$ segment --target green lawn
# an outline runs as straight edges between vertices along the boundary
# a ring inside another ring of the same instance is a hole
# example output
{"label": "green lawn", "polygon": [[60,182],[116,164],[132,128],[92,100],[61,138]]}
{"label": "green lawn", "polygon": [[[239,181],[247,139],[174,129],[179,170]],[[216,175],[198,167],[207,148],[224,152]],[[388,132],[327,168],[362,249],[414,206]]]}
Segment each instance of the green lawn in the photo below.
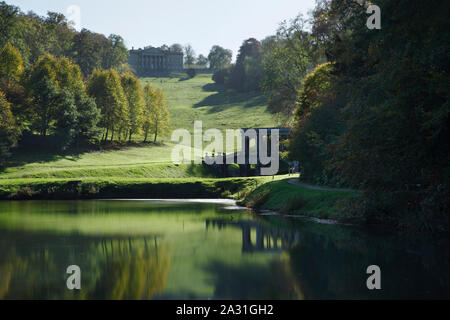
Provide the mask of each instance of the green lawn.
{"label": "green lawn", "polygon": [[214,83],[210,74],[200,74],[192,79],[187,79],[183,76],[174,78],[146,78],[142,79],[142,83],[150,82],[153,87],[162,89],[167,99],[173,129],[184,128],[192,132],[194,121],[199,120],[203,121],[204,129],[215,128],[220,130],[246,128],[247,127],[267,127],[276,126],[277,122],[273,116],[267,110],[267,101],[265,96],[260,93],[238,93],[232,90],[228,90],[222,86]]}
{"label": "green lawn", "polygon": [[175,166],[171,160],[172,144],[168,144],[160,146],[156,145],[151,145],[139,147],[126,147],[120,150],[98,151],[79,154],[56,155],[52,154],[31,152],[29,153],[15,153],[13,161],[13,165],[0,171],[0,185],[3,179],[34,178],[73,178],[106,177],[147,178],[174,178],[197,177],[210,177],[211,173],[203,169],[199,166],[187,165]]}

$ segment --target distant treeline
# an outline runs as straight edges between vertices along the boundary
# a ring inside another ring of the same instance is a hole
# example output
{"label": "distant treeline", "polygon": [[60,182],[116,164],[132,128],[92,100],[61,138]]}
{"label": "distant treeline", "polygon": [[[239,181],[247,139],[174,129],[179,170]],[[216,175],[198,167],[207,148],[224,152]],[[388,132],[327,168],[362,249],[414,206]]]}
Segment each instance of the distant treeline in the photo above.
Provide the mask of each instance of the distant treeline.
{"label": "distant treeline", "polygon": [[79,33],[72,27],[63,14],[48,11],[47,17],[41,17],[32,12],[24,13],[17,7],[0,1],[0,48],[9,42],[18,49],[22,55],[24,67],[28,70],[43,55],[48,53],[56,57],[64,56],[68,58],[79,66],[84,77],[88,76],[96,69],[117,69],[126,68],[128,52],[121,37],[113,34],[108,37],[84,29]]}
{"label": "distant treeline", "polygon": [[[288,120],[295,108],[296,100],[304,78],[318,64],[326,61],[323,47],[305,28],[307,22],[301,14],[291,21],[281,23],[276,35],[271,35],[260,41],[254,38],[246,39],[241,46],[235,63],[231,64],[231,58],[226,62],[218,63],[210,66],[214,71],[213,80],[217,83],[241,92],[258,91],[264,91],[268,97],[269,110],[284,115]],[[221,48],[213,53],[225,50]]]}
{"label": "distant treeline", "polygon": [[140,81],[126,70],[126,60],[127,52],[120,37],[112,35],[109,39],[85,30],[79,33],[73,30],[62,15],[50,13],[47,18],[38,17],[31,13],[24,15],[15,7],[1,2],[0,7],[0,28],[5,31],[0,34],[1,45],[0,50],[0,165],[4,163],[11,147],[19,145],[26,149],[39,147],[58,151],[73,147],[78,147],[107,140],[132,140],[133,135],[143,134],[145,142],[152,133],[154,141],[167,130],[169,123],[169,115],[163,93],[159,90],[154,90],[148,83],[143,89]]}

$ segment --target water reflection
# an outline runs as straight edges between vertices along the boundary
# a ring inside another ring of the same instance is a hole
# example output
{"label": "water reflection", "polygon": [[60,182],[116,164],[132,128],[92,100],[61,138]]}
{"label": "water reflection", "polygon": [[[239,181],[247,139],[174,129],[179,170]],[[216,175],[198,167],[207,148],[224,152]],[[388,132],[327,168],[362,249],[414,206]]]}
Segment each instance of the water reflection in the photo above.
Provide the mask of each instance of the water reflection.
{"label": "water reflection", "polygon": [[[12,235],[3,231],[0,239],[2,256],[0,260],[0,299],[111,299],[115,300],[130,299],[151,299],[156,295],[161,294],[164,289],[171,260],[171,248],[164,243],[160,244],[157,237],[147,237],[134,239],[130,238],[117,239],[113,238],[99,238],[83,239],[77,236],[40,238],[38,246],[29,241],[29,234],[19,235],[23,246],[17,248],[10,240],[11,236],[17,238],[17,234]],[[82,271],[82,290],[71,292],[65,286],[65,280],[67,276],[62,272],[71,263],[79,265]],[[71,246],[76,242],[78,246]]]}
{"label": "water reflection", "polygon": [[[277,273],[289,279],[297,296],[306,299],[417,299],[450,298],[450,277],[448,273],[450,262],[449,239],[437,236],[425,235],[398,234],[387,232],[375,232],[354,227],[334,225],[323,225],[312,222],[275,217],[267,218],[261,217],[255,221],[242,221],[212,220],[206,221],[206,228],[221,230],[228,228],[238,228],[242,235],[242,254],[251,254],[256,252],[273,253],[283,253],[286,257],[283,263],[277,260],[277,267],[284,271]],[[381,267],[383,278],[382,291],[369,291],[365,285],[368,276],[365,272],[367,267],[375,263]],[[245,280],[265,272],[253,267],[248,270]],[[274,277],[272,273],[264,276],[267,281]],[[224,282],[221,286],[233,286],[233,283]]]}
{"label": "water reflection", "polygon": [[[365,299],[450,298],[450,277],[448,272],[450,265],[449,242],[447,238],[422,235],[404,235],[386,232],[374,232],[354,227],[318,224],[313,222],[272,216],[262,217],[250,215],[245,211],[223,210],[224,203],[188,203],[93,201],[68,202],[0,203],[0,299],[273,299]],[[382,291],[369,291],[366,287],[366,267],[372,264],[380,265],[382,272]],[[66,287],[66,267],[73,264],[79,265],[82,271],[82,291],[69,291]]]}
{"label": "water reflection", "polygon": [[[283,229],[276,227],[264,225],[260,222],[252,221],[244,221],[232,222],[224,220],[206,220],[206,227],[207,231],[211,227],[220,230],[229,226],[241,229],[242,233],[242,253],[265,252],[269,252],[280,253],[285,250],[293,247],[300,240],[300,233],[298,230],[285,228]],[[252,241],[252,231],[256,235],[254,243]]]}

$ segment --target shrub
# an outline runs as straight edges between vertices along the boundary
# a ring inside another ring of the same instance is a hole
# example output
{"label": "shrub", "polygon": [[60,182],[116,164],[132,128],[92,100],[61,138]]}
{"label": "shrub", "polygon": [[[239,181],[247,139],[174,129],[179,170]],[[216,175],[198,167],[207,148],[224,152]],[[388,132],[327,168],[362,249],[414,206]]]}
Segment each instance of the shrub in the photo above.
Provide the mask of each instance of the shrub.
{"label": "shrub", "polygon": [[197,74],[197,73],[196,69],[191,68],[186,71],[189,78],[194,78]]}

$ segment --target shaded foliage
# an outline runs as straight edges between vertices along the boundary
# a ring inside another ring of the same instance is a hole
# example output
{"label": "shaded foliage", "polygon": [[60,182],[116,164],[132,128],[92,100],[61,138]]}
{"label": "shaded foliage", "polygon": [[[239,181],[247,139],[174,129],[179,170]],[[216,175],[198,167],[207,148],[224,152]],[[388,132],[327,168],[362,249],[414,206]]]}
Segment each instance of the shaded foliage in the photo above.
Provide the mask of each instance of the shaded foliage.
{"label": "shaded foliage", "polygon": [[[371,30],[366,27],[368,3],[348,0],[319,1],[313,13],[313,35],[323,47],[327,57],[334,65],[335,87],[341,95],[328,97],[322,108],[329,106],[329,110],[342,110],[338,115],[330,111],[325,118],[330,122],[324,133],[332,133],[339,121],[344,121],[345,128],[330,140],[336,147],[325,170],[334,170],[342,180],[365,191],[361,206],[356,206],[364,211],[366,219],[373,222],[391,221],[400,227],[413,225],[420,229],[447,229],[450,224],[448,215],[449,203],[444,194],[448,193],[449,170],[448,121],[450,76],[448,51],[450,45],[449,8],[445,1],[401,1],[383,0],[376,2],[383,13],[381,22],[382,30]],[[297,128],[305,128],[296,134],[307,142],[307,127],[319,127],[323,117],[315,117],[321,108],[314,108],[308,113],[311,98],[303,90],[297,112]],[[317,78],[319,87],[327,87],[327,79]],[[313,144],[304,144],[302,148],[305,155]],[[316,157],[322,153],[317,150],[311,153]],[[320,174],[311,170],[312,179]]]}

